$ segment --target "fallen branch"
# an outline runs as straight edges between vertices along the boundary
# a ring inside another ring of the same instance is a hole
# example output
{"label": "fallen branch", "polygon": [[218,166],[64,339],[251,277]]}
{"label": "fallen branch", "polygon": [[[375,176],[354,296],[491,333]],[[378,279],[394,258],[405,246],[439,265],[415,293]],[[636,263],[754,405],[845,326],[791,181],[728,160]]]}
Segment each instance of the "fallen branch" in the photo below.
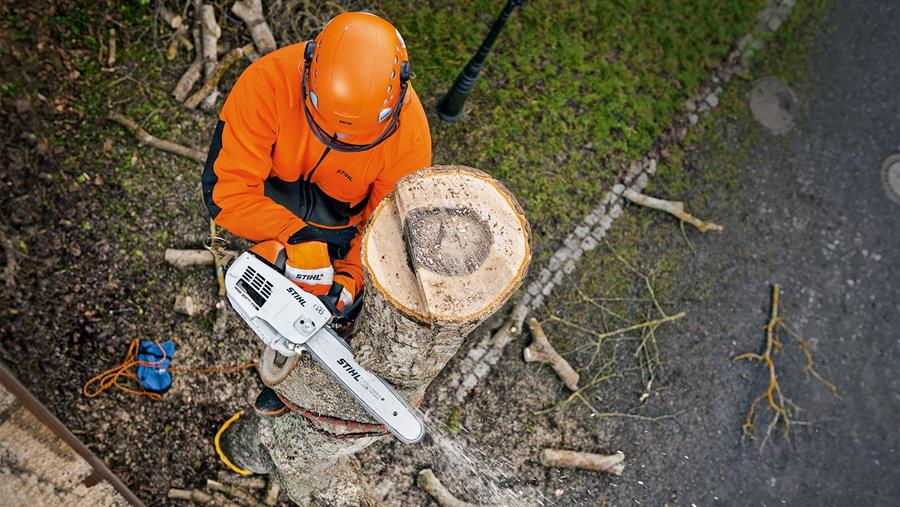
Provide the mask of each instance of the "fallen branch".
{"label": "fallen branch", "polygon": [[772,299],[769,322],[766,327],[766,344],[763,354],[751,353],[740,354],[733,357],[732,361],[745,360],[756,361],[765,365],[769,375],[769,383],[767,389],[756,397],[751,403],[742,426],[742,439],[753,438],[755,431],[755,418],[757,406],[765,400],[774,414],[767,427],[765,435],[760,446],[760,453],[780,421],[783,425],[785,437],[789,437],[791,422],[791,415],[788,404],[798,410],[800,409],[784,396],[776,374],[775,357],[782,349],[783,343],[778,336],[778,328],[782,327],[798,341],[806,361],[804,372],[807,376],[815,378],[829,389],[835,397],[840,398],[836,386],[828,381],[815,370],[812,356],[808,346],[808,341],[790,328],[783,320],[779,314],[779,306],[781,285],[773,284],[772,291]]}
{"label": "fallen branch", "polygon": [[[215,18],[215,11],[213,5],[202,5],[200,12],[204,77],[208,84],[218,68],[218,40],[221,36],[221,30]],[[204,106],[208,107],[215,103],[219,93],[216,89],[217,79],[207,94],[203,98]],[[195,104],[193,107],[187,106],[191,109],[197,108]]]}
{"label": "fallen branch", "polygon": [[[172,93],[173,97],[180,102],[184,102],[195,84],[199,80],[203,66],[203,57],[201,51],[196,51],[194,60],[178,81]],[[200,32],[198,28],[193,28],[192,33],[196,45],[200,45]]]}
{"label": "fallen branch", "polygon": [[559,377],[568,388],[573,391],[578,391],[579,374],[572,367],[553,347],[548,340],[544,331],[539,322],[534,318],[528,318],[528,325],[532,334],[532,341],[530,345],[524,349],[523,354],[525,362],[539,362],[545,364],[550,365]]}
{"label": "fallen branch", "polygon": [[278,48],[271,29],[265,19],[261,0],[241,0],[236,2],[232,5],[231,12],[241,19],[247,26],[257,51],[262,55],[266,54]]}
{"label": "fallen branch", "polygon": [[192,148],[169,141],[158,138],[148,133],[139,126],[135,121],[120,113],[113,111],[108,114],[107,118],[123,126],[133,134],[138,140],[140,144],[145,145],[191,159],[202,164],[206,159],[206,153]]}
{"label": "fallen branch", "polygon": [[417,482],[418,486],[429,494],[442,507],[478,507],[478,505],[463,501],[457,498],[440,482],[431,469],[424,469],[419,472]]}
{"label": "fallen branch", "polygon": [[[165,250],[164,258],[166,262],[175,267],[180,268],[202,265],[211,265],[215,264],[215,259],[213,253],[208,250],[199,250],[201,249],[190,250],[174,249],[170,248]],[[223,253],[226,258],[232,258],[237,256],[237,251],[227,250]]]}
{"label": "fallen branch", "polygon": [[667,212],[673,215],[683,221],[692,225],[704,233],[708,231],[722,232],[724,228],[720,225],[709,222],[705,222],[693,216],[685,211],[683,202],[679,201],[669,201],[642,194],[630,188],[624,191],[623,196],[629,200],[639,205]]}
{"label": "fallen branch", "polygon": [[573,468],[603,472],[614,475],[620,476],[624,470],[624,454],[620,451],[612,455],[604,455],[549,448],[541,451],[540,460],[543,465],[548,467],[565,468]]}
{"label": "fallen branch", "polygon": [[491,341],[492,348],[502,350],[511,341],[521,335],[523,323],[529,312],[528,308],[520,302],[516,304],[513,308],[509,318],[503,326],[492,336]]}
{"label": "fallen branch", "polygon": [[233,49],[223,58],[216,67],[214,72],[210,78],[206,81],[202,87],[185,101],[185,106],[192,110],[197,108],[198,105],[215,90],[218,83],[228,69],[244,56],[254,51],[254,45],[251,43],[242,47]]}
{"label": "fallen branch", "polygon": [[207,486],[210,490],[225,493],[242,504],[249,507],[265,507],[265,505],[247,492],[240,488],[235,486],[227,485],[211,479],[207,479]]}
{"label": "fallen branch", "polygon": [[166,55],[168,61],[174,60],[177,56],[178,50],[180,46],[184,46],[188,50],[193,49],[194,45],[187,37],[187,25],[183,23],[183,18],[179,15],[177,15],[164,6],[160,8],[160,17],[175,31],[167,48]]}

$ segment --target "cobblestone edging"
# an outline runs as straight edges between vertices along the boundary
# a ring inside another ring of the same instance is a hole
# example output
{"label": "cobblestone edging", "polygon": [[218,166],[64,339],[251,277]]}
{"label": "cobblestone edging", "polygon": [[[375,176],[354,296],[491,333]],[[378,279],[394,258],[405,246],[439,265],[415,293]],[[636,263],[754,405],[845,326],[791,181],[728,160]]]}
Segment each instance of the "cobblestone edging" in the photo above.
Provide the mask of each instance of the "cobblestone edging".
{"label": "cobblestone edging", "polygon": [[[661,136],[656,147],[641,159],[630,163],[624,179],[604,195],[599,206],[587,213],[573,231],[566,236],[561,247],[555,251],[548,262],[526,287],[521,303],[530,311],[542,305],[555,288],[562,284],[566,276],[574,272],[579,259],[599,245],[614,221],[623,213],[623,192],[628,188],[640,192],[649,184],[649,177],[656,172],[658,158],[667,151],[667,146],[681,143],[690,128],[698,123],[702,115],[706,115],[718,106],[723,89],[734,75],[748,68],[750,58],[765,45],[759,35],[775,33],[784,23],[797,0],[770,0],[767,5],[758,15],[753,29],[742,37],[708,81],[687,101],[671,128]],[[452,391],[456,402],[462,402],[501,357],[503,348],[492,346],[490,333],[486,333],[468,352],[466,356],[440,389],[439,398]]]}

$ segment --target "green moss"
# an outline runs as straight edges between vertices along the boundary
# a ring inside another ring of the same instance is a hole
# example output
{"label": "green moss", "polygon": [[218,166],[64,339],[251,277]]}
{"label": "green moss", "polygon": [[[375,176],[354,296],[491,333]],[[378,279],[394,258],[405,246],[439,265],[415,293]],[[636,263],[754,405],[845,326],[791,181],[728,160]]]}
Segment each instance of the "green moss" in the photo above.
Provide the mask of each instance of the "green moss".
{"label": "green moss", "polygon": [[461,428],[461,413],[459,407],[452,407],[450,410],[447,421],[444,427],[444,431],[451,434],[455,434],[459,432]]}

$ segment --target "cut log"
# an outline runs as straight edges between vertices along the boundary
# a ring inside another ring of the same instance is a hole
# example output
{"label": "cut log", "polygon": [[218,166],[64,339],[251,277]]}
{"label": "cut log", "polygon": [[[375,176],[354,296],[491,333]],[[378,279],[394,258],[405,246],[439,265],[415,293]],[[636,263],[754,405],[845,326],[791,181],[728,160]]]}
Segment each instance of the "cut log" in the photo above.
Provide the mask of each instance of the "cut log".
{"label": "cut log", "polygon": [[[457,166],[439,166],[421,170],[399,181],[395,192],[385,198],[373,213],[362,239],[362,260],[365,272],[365,297],[362,310],[351,333],[351,345],[360,364],[395,386],[412,404],[421,399],[427,386],[454,354],[467,334],[502,306],[521,284],[531,259],[530,228],[516,200],[498,181],[475,169]],[[272,386],[283,398],[308,415],[294,412],[281,417],[259,420],[258,440],[268,450],[275,472],[287,494],[300,504],[333,462],[373,443],[380,435],[370,424],[377,424],[351,396],[305,354],[281,382]],[[253,443],[254,435],[228,439]]]}
{"label": "cut log", "polygon": [[[530,229],[515,199],[498,181],[475,169],[452,166],[438,166],[417,172],[398,182],[395,192],[383,200],[373,213],[362,240],[362,257],[366,283],[364,304],[351,339],[358,363],[395,386],[411,401],[419,399],[430,381],[454,354],[465,336],[502,306],[521,284],[531,258]],[[297,366],[275,390],[296,404],[317,413],[360,421],[370,421],[368,414],[323,370],[306,357],[301,357]]]}

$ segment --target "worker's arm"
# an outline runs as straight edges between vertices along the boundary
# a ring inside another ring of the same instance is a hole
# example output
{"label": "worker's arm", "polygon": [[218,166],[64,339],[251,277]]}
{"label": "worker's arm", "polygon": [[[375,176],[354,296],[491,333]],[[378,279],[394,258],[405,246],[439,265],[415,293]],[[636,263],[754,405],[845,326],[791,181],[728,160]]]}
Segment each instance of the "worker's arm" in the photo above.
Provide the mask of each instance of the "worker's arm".
{"label": "worker's arm", "polygon": [[364,211],[358,234],[353,238],[349,252],[344,260],[334,260],[335,278],[343,274],[353,279],[357,295],[363,286],[363,272],[361,260],[361,236],[373,211],[385,196],[391,192],[400,178],[423,168],[430,167],[432,163],[431,139],[427,119],[418,98],[413,94],[413,100],[407,102],[407,110],[403,112],[401,127],[395,135],[397,139],[388,140],[392,143],[385,147],[385,165],[373,182],[368,203]]}
{"label": "worker's arm", "polygon": [[304,226],[304,222],[287,209],[264,195],[264,181],[269,175],[272,165],[271,152],[277,137],[278,122],[274,81],[269,79],[264,68],[257,62],[246,69],[235,84],[224,105],[214,135],[202,177],[204,200],[212,218],[220,225],[236,235],[255,241],[275,239],[286,245],[289,237]]}

